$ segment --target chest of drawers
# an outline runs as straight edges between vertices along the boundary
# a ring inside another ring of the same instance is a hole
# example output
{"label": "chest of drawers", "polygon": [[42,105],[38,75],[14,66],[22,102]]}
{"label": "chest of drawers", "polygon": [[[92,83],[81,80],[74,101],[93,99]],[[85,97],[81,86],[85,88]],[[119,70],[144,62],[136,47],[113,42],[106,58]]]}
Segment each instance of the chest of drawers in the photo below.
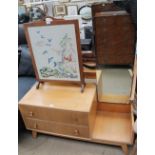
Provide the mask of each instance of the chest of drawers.
{"label": "chest of drawers", "polygon": [[[19,105],[19,109],[22,115],[26,128],[31,131],[34,138],[37,136],[37,133],[41,133],[75,139],[98,143],[105,144],[110,144],[114,145],[121,146],[126,155],[127,153],[127,145],[132,144],[133,138],[133,134],[132,125],[133,120],[132,109],[130,104],[123,104],[101,103],[97,102],[96,97],[96,84],[87,83],[83,93],[82,94],[80,90],[79,85],[73,84],[60,84],[51,82],[42,84],[39,89],[36,89],[36,84],[32,87],[24,97],[20,100]],[[98,79],[97,82],[99,84]]]}
{"label": "chest of drawers", "polygon": [[135,30],[130,15],[125,11],[108,11],[106,12],[100,12],[95,14],[94,18],[94,22],[95,44],[95,48],[97,60],[97,64],[100,65],[133,65],[135,52],[134,54],[135,48]]}
{"label": "chest of drawers", "polygon": [[78,137],[89,138],[90,137],[95,119],[96,109],[96,90],[95,85],[91,84],[86,86],[84,94],[80,92],[79,86],[73,85],[68,87],[64,85],[46,84],[46,83],[38,90],[36,90],[35,85],[28,93],[24,98],[20,101],[19,106],[21,113],[27,129],[38,132],[42,132],[54,134],[59,134]]}

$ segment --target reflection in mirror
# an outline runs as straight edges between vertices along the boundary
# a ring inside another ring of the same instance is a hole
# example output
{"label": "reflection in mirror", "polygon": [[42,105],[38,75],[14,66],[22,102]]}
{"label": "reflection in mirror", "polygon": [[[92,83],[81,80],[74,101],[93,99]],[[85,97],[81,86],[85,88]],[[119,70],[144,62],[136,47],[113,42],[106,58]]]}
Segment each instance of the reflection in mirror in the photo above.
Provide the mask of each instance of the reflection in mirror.
{"label": "reflection in mirror", "polygon": [[132,79],[132,70],[129,68],[111,68],[106,67],[108,68],[101,69],[97,71],[97,86],[98,98],[99,102],[114,103],[121,103],[125,104],[129,103],[130,95],[131,95]]}

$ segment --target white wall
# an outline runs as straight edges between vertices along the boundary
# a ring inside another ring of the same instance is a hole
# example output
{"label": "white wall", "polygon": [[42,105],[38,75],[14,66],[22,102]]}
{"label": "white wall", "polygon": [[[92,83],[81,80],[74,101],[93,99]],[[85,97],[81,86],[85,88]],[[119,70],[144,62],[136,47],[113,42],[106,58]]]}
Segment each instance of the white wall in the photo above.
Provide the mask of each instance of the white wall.
{"label": "white wall", "polygon": [[[68,1],[70,2],[64,3],[58,1],[60,0],[46,0],[48,1],[45,0],[44,3],[44,5],[45,3],[48,9],[48,11],[47,15],[52,16],[53,16],[53,6],[59,4],[63,4],[67,6],[68,5],[77,5],[78,6],[78,10],[81,6],[85,5],[90,4],[90,5],[95,2],[106,2],[110,0],[75,0],[77,1],[73,0]],[[29,3],[30,0],[25,0],[25,4],[39,4],[37,3]]]}

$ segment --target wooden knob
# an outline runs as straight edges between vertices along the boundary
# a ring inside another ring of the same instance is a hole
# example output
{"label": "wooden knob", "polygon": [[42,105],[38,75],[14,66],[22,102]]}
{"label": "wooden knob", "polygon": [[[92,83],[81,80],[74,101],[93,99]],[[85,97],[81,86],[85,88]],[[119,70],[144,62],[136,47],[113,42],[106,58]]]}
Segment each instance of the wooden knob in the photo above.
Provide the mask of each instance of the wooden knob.
{"label": "wooden knob", "polygon": [[29,116],[32,117],[33,116],[33,112],[29,112]]}
{"label": "wooden knob", "polygon": [[75,135],[79,135],[79,130],[77,129],[75,129],[74,132]]}

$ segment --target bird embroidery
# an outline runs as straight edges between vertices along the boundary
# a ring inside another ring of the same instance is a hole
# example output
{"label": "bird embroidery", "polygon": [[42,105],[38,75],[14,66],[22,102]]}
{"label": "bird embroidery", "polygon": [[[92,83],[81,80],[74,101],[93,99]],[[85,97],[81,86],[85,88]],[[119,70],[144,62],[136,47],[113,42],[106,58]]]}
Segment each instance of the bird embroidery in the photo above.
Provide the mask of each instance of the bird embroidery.
{"label": "bird embroidery", "polygon": [[37,31],[37,34],[40,34],[40,31]]}
{"label": "bird embroidery", "polygon": [[71,54],[67,57],[68,56],[64,56],[64,60],[66,60],[70,62],[72,61],[72,55]]}
{"label": "bird embroidery", "polygon": [[44,55],[48,53],[48,51],[47,50],[43,51],[42,55],[43,54]]}
{"label": "bird embroidery", "polygon": [[53,57],[49,57],[51,58],[48,58],[48,63],[51,63],[53,59]]}
{"label": "bird embroidery", "polygon": [[51,39],[47,39],[49,43],[53,40]]}

